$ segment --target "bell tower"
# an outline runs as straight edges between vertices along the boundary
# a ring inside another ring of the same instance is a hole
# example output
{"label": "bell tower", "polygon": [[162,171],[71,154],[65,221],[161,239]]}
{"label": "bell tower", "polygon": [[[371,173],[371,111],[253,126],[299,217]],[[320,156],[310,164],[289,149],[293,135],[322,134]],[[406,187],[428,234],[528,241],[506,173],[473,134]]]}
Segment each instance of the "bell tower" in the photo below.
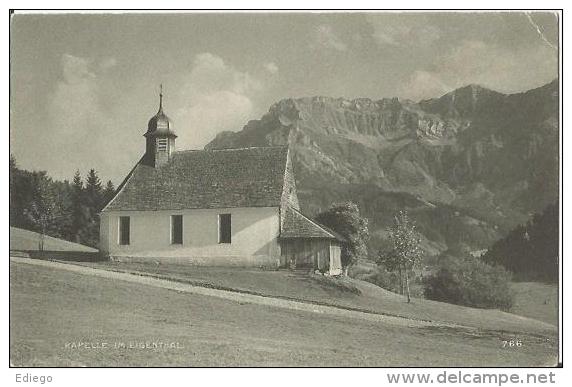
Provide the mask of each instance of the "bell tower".
{"label": "bell tower", "polygon": [[161,83],[159,96],[160,98],[159,109],[156,115],[151,118],[148,123],[148,127],[147,131],[144,135],[146,138],[146,149],[145,160],[147,164],[156,168],[161,166],[169,162],[175,149],[175,141],[177,137],[174,131],[173,123],[163,111],[163,92],[162,85]]}

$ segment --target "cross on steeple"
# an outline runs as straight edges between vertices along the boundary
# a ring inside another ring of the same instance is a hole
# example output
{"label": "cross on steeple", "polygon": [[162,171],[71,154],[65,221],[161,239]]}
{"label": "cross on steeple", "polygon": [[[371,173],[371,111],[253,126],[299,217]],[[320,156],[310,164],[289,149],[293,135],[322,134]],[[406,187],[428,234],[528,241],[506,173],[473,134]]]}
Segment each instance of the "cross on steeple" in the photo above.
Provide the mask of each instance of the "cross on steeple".
{"label": "cross on steeple", "polygon": [[161,82],[160,87],[160,102],[159,111],[162,111],[162,107],[163,93],[163,87]]}

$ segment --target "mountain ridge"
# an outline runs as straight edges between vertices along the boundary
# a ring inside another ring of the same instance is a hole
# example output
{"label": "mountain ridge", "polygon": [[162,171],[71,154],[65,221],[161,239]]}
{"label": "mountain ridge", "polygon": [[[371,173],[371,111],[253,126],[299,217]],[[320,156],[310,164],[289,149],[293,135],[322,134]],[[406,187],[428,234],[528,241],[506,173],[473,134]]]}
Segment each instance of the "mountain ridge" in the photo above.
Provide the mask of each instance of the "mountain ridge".
{"label": "mountain ridge", "polygon": [[558,84],[556,80],[541,87],[520,93],[504,94],[475,85],[468,85],[435,98],[415,102],[393,98],[374,100],[367,98],[351,99],[323,97],[286,98],[274,103],[260,119],[249,121],[240,132],[220,132],[204,149],[216,149],[249,146],[287,145],[291,148],[297,183],[303,209],[312,215],[338,200],[354,200],[372,223],[373,235],[372,250],[382,244],[392,213],[401,208],[409,208],[427,242],[434,253],[460,243],[476,249],[485,248],[513,227],[558,198]]}

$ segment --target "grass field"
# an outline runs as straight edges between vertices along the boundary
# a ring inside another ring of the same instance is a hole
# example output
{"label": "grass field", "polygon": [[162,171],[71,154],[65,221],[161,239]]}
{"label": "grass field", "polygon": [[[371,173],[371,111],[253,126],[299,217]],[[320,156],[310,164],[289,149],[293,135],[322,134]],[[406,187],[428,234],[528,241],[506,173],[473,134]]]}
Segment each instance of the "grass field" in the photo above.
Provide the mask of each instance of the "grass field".
{"label": "grass field", "polygon": [[[330,279],[299,272],[177,265],[133,264],[110,262],[72,262],[74,264],[153,276],[197,285],[330,305],[416,319],[450,323],[479,328],[423,327],[399,327],[383,323],[283,309],[178,292],[144,285],[91,277],[60,270],[10,262],[10,359],[15,366],[347,366],[509,366],[555,365],[557,353],[557,331],[554,325],[556,302],[554,286],[538,284],[515,284],[516,302],[512,312],[540,320],[544,322],[494,310],[480,310],[420,299],[407,304],[402,297],[366,282],[352,279]],[[33,251],[37,247],[38,235],[28,231],[11,228],[10,250]],[[94,249],[53,238],[46,238],[45,250],[67,252],[72,260],[75,254],[94,254]],[[178,348],[159,349],[129,348],[130,344],[142,342],[178,343]],[[66,344],[79,342],[95,344],[107,343],[108,348],[78,349]],[[503,348],[502,340],[521,339],[524,345],[519,348]]]}
{"label": "grass field", "polygon": [[[537,282],[512,282],[511,287],[514,297],[514,302],[510,312],[517,315],[531,318],[557,326],[558,324],[558,288],[557,284],[548,284]],[[377,269],[375,263],[367,261],[361,261],[353,267],[353,275],[358,278],[365,278],[370,275]],[[419,284],[412,284],[412,292],[419,294],[423,294],[423,287]]]}
{"label": "grass field", "polygon": [[[10,267],[10,359],[15,366],[309,366],[516,366],[555,365],[557,345],[553,337],[524,334],[518,336],[524,344],[518,348],[503,348],[502,340],[514,337],[501,332],[432,327],[428,328],[406,328],[359,320],[229,301],[211,297],[185,294],[149,286],[91,277],[59,270],[11,262]],[[160,349],[128,348],[132,342],[178,343],[178,348]],[[88,342],[99,349],[75,349],[67,343]],[[115,348],[115,343],[125,343],[127,348]]]}
{"label": "grass field", "polygon": [[[239,290],[263,295],[288,298],[406,317],[416,319],[438,321],[497,331],[524,332],[552,336],[556,335],[556,327],[539,321],[496,310],[476,309],[423,299],[413,299],[411,304],[406,303],[404,297],[388,291],[367,282],[348,278],[326,281],[303,272],[291,272],[286,270],[274,271],[265,271],[253,269],[191,266],[187,265],[159,265],[148,263],[97,262],[83,264],[92,267],[135,273],[148,274],[204,286]],[[357,289],[359,294],[355,293],[352,289]]]}
{"label": "grass field", "polygon": [[514,304],[510,312],[520,315],[547,322],[552,324],[557,325],[558,321],[558,286],[555,284],[547,284],[535,282],[517,282],[512,284],[512,289],[514,293]]}

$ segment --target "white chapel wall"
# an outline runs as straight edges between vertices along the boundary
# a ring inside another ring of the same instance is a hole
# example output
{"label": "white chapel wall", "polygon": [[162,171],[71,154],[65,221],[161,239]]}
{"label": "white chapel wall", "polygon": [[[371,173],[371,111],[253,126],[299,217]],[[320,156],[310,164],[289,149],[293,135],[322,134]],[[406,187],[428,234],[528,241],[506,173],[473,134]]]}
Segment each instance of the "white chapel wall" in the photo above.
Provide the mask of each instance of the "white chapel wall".
{"label": "white chapel wall", "polygon": [[[141,260],[151,260],[210,265],[263,266],[273,267],[278,265],[280,252],[277,238],[279,234],[279,214],[278,207],[256,207],[248,208],[204,209],[172,211],[120,211],[106,212],[101,215],[101,252],[115,259],[136,261]],[[229,213],[232,218],[232,242],[228,244],[218,243],[218,214]],[[183,245],[171,245],[171,215],[183,215]],[[130,244],[125,246],[119,244],[119,216],[130,216]]]}

